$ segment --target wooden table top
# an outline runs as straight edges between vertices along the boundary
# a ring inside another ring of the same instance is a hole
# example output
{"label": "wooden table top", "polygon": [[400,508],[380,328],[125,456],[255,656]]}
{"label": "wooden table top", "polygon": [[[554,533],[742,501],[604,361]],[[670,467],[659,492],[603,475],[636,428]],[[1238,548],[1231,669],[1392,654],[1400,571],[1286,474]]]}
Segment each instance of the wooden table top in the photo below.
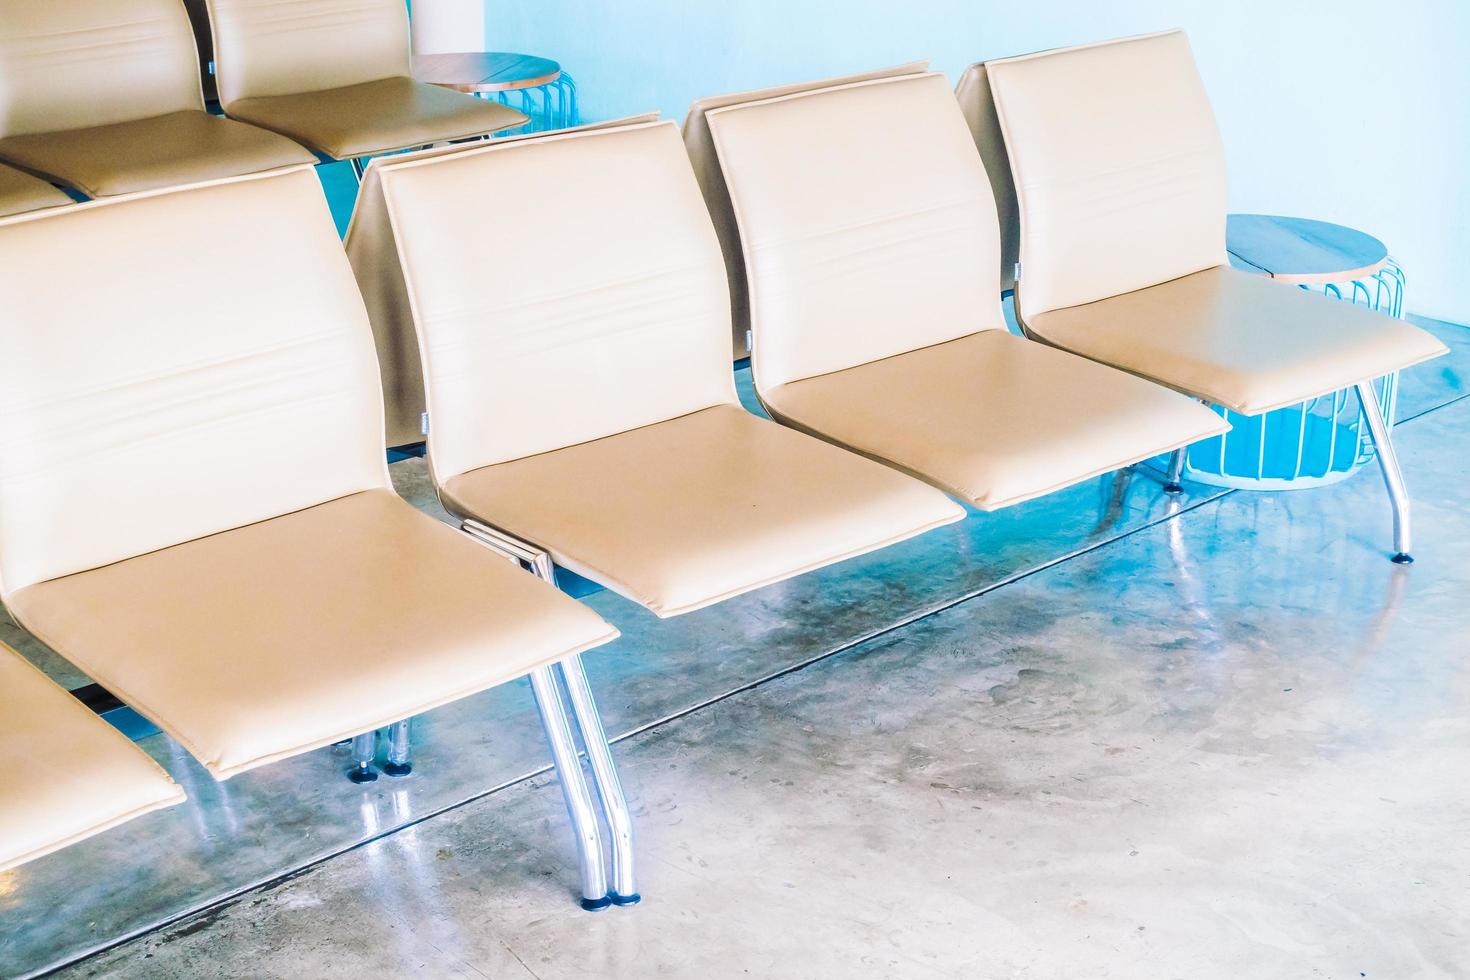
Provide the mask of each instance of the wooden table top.
{"label": "wooden table top", "polygon": [[1262,214],[1228,214],[1227,219],[1227,248],[1234,264],[1292,283],[1314,285],[1346,282],[1367,277],[1382,269],[1388,257],[1386,246],[1375,237],[1345,226],[1311,219]]}
{"label": "wooden table top", "polygon": [[535,87],[555,82],[562,72],[557,61],[530,55],[510,52],[451,52],[413,56],[412,69],[414,79],[464,92],[484,92],[507,91]]}

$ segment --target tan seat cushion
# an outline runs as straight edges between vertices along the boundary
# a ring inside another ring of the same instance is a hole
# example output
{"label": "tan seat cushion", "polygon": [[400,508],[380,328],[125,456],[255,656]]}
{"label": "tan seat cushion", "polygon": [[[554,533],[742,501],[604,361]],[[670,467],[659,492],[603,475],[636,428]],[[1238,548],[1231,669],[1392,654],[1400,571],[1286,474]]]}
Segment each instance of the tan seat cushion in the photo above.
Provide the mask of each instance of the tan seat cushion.
{"label": "tan seat cushion", "polygon": [[168,775],[141,750],[13,651],[0,644],[0,757],[5,760],[4,778],[0,782],[0,872],[56,850],[144,814],[183,801],[184,794]]}
{"label": "tan seat cushion", "polygon": [[79,189],[90,197],[102,197],[271,170],[280,167],[317,161],[306,148],[274,133],[197,110],[184,110],[164,115],[94,127],[13,136],[0,140],[0,158]]}
{"label": "tan seat cushion", "polygon": [[475,470],[449,479],[441,491],[446,506],[462,516],[472,516],[545,547],[558,564],[602,583],[665,617],[691,611],[740,593],[882,547],[963,517],[963,510],[927,486],[728,404],[579,445]]}
{"label": "tan seat cushion", "polygon": [[1012,505],[1226,431],[1229,427],[1215,413],[1166,389],[1001,331],[983,331],[975,335],[832,374],[784,385],[763,394],[770,409],[788,422],[831,441],[896,466],[988,510]]}
{"label": "tan seat cushion", "polygon": [[0,166],[0,217],[68,204],[72,201],[67,195],[43,180],[7,167]]}
{"label": "tan seat cushion", "polygon": [[526,124],[528,117],[509,107],[399,76],[339,88],[294,94],[240,99],[226,105],[229,116],[281,133],[321,153],[338,160],[421,146],[440,141],[478,136]]}
{"label": "tan seat cushion", "polygon": [[372,490],[93,570],[23,588],[9,596],[8,604],[23,626],[164,729],[220,778],[362,733],[522,676],[533,668],[611,640],[618,633],[595,613],[464,536],[419,512],[388,490]]}
{"label": "tan seat cushion", "polygon": [[1027,319],[1028,330],[1048,342],[1245,414],[1257,414],[1324,394],[1445,354],[1448,349],[1425,330],[1376,312],[1226,266],[1220,266],[1151,287],[1083,305],[1046,312]]}

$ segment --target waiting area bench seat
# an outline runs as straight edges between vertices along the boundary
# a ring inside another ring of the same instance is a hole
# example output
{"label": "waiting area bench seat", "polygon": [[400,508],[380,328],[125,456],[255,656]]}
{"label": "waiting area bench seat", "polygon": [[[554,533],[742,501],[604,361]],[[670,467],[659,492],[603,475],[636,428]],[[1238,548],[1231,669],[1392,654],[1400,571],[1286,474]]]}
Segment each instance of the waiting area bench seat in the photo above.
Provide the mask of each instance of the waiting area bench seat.
{"label": "waiting area bench seat", "polygon": [[0,753],[5,760],[5,777],[0,782],[0,873],[150,812],[179,803],[185,798],[182,790],[149,756],[9,647],[0,644]]}

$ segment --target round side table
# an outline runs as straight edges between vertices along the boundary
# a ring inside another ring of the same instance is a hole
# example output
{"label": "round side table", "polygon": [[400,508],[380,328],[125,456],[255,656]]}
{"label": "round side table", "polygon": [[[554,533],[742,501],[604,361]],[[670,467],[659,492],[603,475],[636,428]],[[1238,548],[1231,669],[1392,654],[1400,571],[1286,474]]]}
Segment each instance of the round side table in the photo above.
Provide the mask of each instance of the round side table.
{"label": "round side table", "polygon": [[518,108],[532,119],[519,133],[570,127],[580,124],[575,82],[556,61],[531,55],[508,52],[454,52],[418,55],[413,58],[412,71],[417,80],[471,94]]}
{"label": "round side table", "polygon": [[[1209,485],[1260,490],[1298,489],[1338,482],[1375,457],[1355,391],[1346,389],[1261,415],[1245,416],[1216,407],[1234,426],[1228,434],[1191,446],[1186,459],[1186,478]],[[1354,229],[1313,219],[1257,214],[1230,214],[1227,219],[1227,248],[1232,266],[1402,318],[1405,276],[1379,239]],[[1394,417],[1397,374],[1378,379],[1375,384],[1383,414],[1391,426]]]}

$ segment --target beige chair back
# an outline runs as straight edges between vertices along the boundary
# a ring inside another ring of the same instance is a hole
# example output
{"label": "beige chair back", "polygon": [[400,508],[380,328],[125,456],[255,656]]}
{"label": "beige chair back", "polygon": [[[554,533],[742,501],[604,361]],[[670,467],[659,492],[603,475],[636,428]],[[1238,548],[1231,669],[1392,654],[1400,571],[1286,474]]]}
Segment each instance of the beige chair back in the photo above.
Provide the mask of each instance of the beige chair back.
{"label": "beige chair back", "polygon": [[381,403],[370,329],[318,180],[309,167],[131,196],[0,220],[0,363],[6,364],[6,383],[0,387],[0,594],[278,516],[388,483],[382,444]]}
{"label": "beige chair back", "polygon": [[[745,358],[751,352],[746,335],[750,329],[749,305],[744,264],[735,217],[705,116],[708,110],[752,102],[859,81],[924,73],[929,69],[927,60],[815,82],[792,84],[699,99],[690,106],[682,129],[684,142],[719,239],[726,266],[732,313],[732,350],[735,359]],[[880,122],[874,138],[880,138],[882,126]]]}
{"label": "beige chair back", "polygon": [[226,109],[237,100],[327,90],[390,77],[411,75],[411,43],[407,8],[403,0],[208,0],[215,52],[216,80],[220,102]]}
{"label": "beige chair back", "polygon": [[[384,393],[387,447],[399,447],[424,440],[422,416],[426,409],[422,369],[408,296],[379,177],[385,167],[474,148],[475,144],[455,144],[373,159],[364,173],[343,244],[364,298],[375,337]],[[581,126],[555,132],[603,129],[654,121],[658,113]],[[497,144],[549,137],[552,133],[542,132],[499,138]],[[554,262],[555,251],[545,257]]]}
{"label": "beige chair back", "polygon": [[484,147],[384,167],[380,175],[417,330],[426,381],[430,465],[438,482],[481,467],[574,445],[736,401],[728,348],[728,301],[719,246],[673,123],[651,123]]}
{"label": "beige chair back", "polygon": [[0,138],[104,125],[203,107],[197,55],[189,19],[179,0],[4,0],[0,21]]}
{"label": "beige chair back", "polygon": [[961,76],[955,93],[987,173],[996,207],[1000,238],[1000,286],[1002,291],[1013,289],[1015,285],[1015,267],[1019,259],[1019,220],[1017,200],[1009,160],[991,92],[985,63],[979,62],[970,66]]}
{"label": "beige chair back", "polygon": [[949,341],[986,328],[1004,328],[996,277],[999,255],[996,213],[985,171],[946,78],[936,73],[850,84],[706,113],[737,217],[748,277],[755,345],[752,358],[756,384],[762,390]]}
{"label": "beige chair back", "polygon": [[1137,290],[1225,263],[1226,179],[1223,148],[1211,108],[1184,33],[1169,32],[988,62],[987,70],[1017,189],[1021,232],[1018,304],[1021,318]]}

